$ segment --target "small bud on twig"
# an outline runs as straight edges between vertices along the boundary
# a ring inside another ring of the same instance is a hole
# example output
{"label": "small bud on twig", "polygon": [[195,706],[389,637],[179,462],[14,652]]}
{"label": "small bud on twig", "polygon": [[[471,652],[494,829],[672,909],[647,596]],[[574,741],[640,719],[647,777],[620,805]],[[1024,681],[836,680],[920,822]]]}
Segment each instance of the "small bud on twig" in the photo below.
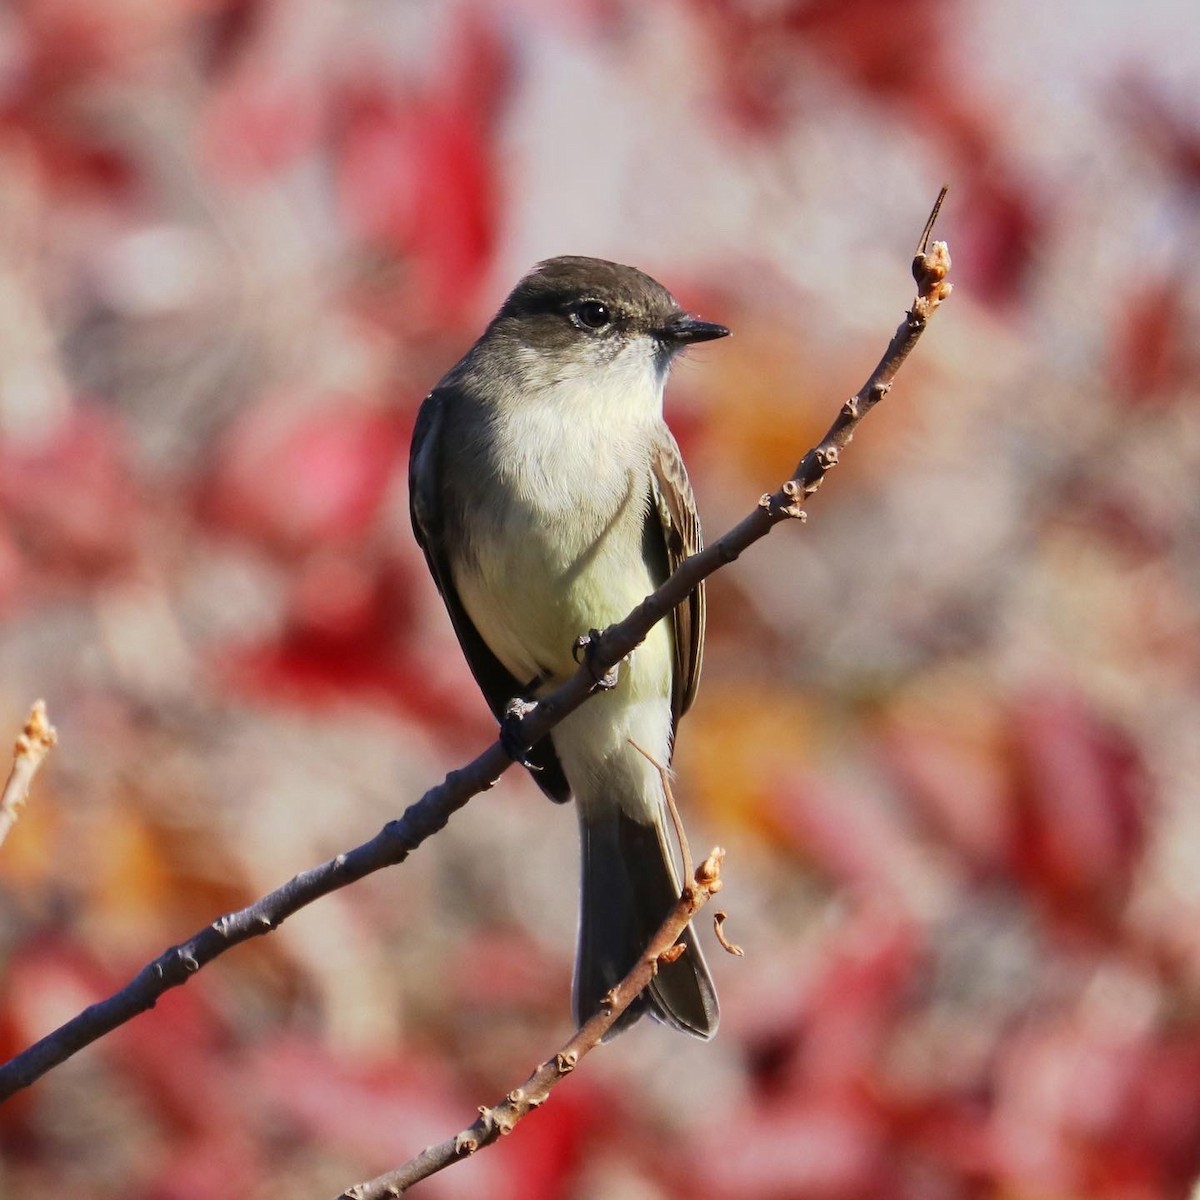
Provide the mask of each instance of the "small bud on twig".
{"label": "small bud on twig", "polygon": [[720,883],[720,868],[726,852],[722,847],[715,847],[697,869],[695,875],[695,880],[698,885],[710,891],[715,891]]}
{"label": "small bud on twig", "polygon": [[45,701],[39,699],[34,703],[21,733],[14,745],[14,763],[0,798],[0,844],[4,841],[17,819],[21,808],[26,805],[33,778],[50,750],[57,743],[57,730],[47,721]]}

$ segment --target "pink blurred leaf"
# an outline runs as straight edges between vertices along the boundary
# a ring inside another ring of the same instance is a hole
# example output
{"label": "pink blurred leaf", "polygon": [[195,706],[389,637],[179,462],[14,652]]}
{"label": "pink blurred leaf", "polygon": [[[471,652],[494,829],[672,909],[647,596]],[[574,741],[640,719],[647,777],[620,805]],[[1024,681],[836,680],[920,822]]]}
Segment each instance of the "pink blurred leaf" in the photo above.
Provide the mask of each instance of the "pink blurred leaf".
{"label": "pink blurred leaf", "polygon": [[313,76],[287,72],[252,57],[211,95],[199,132],[203,157],[211,171],[246,184],[277,173],[318,144],[325,118],[324,99]]}
{"label": "pink blurred leaf", "polygon": [[0,446],[0,512],[8,516],[8,528],[27,555],[57,572],[92,575],[116,568],[132,559],[137,528],[139,498],[128,463],[126,430],[113,413],[94,405],[81,403],[58,425],[30,439],[6,438]]}
{"label": "pink blurred leaf", "polygon": [[1014,828],[1007,764],[996,748],[971,735],[973,731],[963,726],[900,720],[884,731],[880,744],[883,756],[933,832],[980,867],[990,869],[1001,868],[1008,860]]}
{"label": "pink blurred leaf", "polygon": [[304,552],[327,542],[340,543],[360,541],[366,536],[403,455],[402,430],[389,414],[348,397],[331,397],[315,409],[294,410],[285,397],[272,397],[244,414],[228,432],[217,455],[216,466],[204,499],[204,512],[221,526],[288,553]]}
{"label": "pink blurred leaf", "polygon": [[1190,276],[1178,269],[1159,276],[1140,276],[1132,281],[1118,318],[1114,320],[1111,340],[1110,375],[1115,386],[1130,404],[1141,405],[1159,403],[1178,394],[1195,376],[1200,360],[1195,351],[1197,329],[1190,315]]}
{"label": "pink blurred leaf", "polygon": [[1142,851],[1148,814],[1149,790],[1144,768],[1134,744],[1121,731],[1099,719],[1072,693],[1029,694],[1016,706],[1013,716],[1014,756],[1023,817],[1020,857],[1032,880],[1082,915],[1089,911],[1105,920],[1124,898]]}
{"label": "pink blurred leaf", "polygon": [[496,37],[483,21],[474,15],[464,18],[435,84],[424,95],[404,94],[385,84],[356,83],[348,90],[339,150],[338,185],[342,206],[358,234],[410,259],[417,291],[428,310],[415,316],[442,325],[470,311],[494,252],[498,195],[491,145],[491,124],[501,102],[507,74],[506,58]]}
{"label": "pink blurred leaf", "polygon": [[895,813],[879,802],[847,793],[827,779],[811,774],[798,774],[779,785],[771,799],[767,820],[777,830],[781,844],[793,850],[841,883],[866,888],[876,892],[889,891],[900,897],[906,872],[910,869],[916,846],[910,832]]}
{"label": "pink blurred leaf", "polygon": [[887,1178],[886,1146],[882,1131],[871,1114],[853,1102],[817,1102],[799,1099],[782,1104],[763,1105],[741,1111],[715,1134],[694,1145],[693,1153],[699,1161],[697,1177],[703,1181],[704,1195],[753,1197],[757,1200],[852,1200],[859,1197],[889,1194],[881,1190]]}

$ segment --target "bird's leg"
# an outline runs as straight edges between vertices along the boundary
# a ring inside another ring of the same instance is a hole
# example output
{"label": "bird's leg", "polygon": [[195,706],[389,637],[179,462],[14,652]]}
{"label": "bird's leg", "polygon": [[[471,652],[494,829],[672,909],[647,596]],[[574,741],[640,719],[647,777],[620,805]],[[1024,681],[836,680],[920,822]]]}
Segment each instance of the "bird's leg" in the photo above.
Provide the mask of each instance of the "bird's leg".
{"label": "bird's leg", "polygon": [[537,702],[519,697],[514,697],[506,703],[505,711],[500,723],[499,741],[506,754],[516,763],[532,771],[541,771],[541,767],[529,760],[527,756],[531,746],[527,739],[520,735],[522,719],[537,708]]}
{"label": "bird's leg", "polygon": [[598,670],[595,664],[595,658],[601,644],[602,632],[592,628],[588,633],[577,638],[573,647],[573,657],[577,663],[582,661],[586,663],[596,686],[601,690],[610,690],[616,687],[618,679],[618,669],[615,665],[602,672]]}

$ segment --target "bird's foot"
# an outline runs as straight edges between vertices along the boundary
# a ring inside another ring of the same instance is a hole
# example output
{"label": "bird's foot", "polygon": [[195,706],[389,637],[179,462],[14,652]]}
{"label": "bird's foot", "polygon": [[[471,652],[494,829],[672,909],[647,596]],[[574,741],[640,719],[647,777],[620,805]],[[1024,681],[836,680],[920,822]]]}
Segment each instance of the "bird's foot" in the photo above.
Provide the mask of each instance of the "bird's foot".
{"label": "bird's foot", "polygon": [[618,679],[618,667],[613,666],[603,671],[599,670],[595,661],[602,641],[603,633],[596,629],[591,629],[588,633],[577,638],[573,647],[573,656],[576,662],[584,662],[588,667],[597,688],[601,690],[610,690],[616,687]]}
{"label": "bird's foot", "polygon": [[499,741],[506,754],[516,763],[532,771],[538,771],[543,769],[528,758],[528,753],[531,747],[526,738],[521,735],[521,723],[524,717],[537,708],[537,702],[516,697],[508,701],[500,724]]}

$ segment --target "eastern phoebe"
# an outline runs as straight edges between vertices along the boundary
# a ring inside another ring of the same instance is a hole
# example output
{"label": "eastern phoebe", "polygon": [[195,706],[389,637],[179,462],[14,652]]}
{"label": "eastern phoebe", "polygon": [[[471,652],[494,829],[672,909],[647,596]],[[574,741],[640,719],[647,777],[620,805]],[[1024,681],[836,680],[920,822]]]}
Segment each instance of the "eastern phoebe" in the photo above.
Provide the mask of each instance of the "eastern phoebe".
{"label": "eastern phoebe", "polygon": [[[689,316],[663,286],[635,268],[586,257],[559,257],[541,263],[520,281],[478,341],[421,404],[409,460],[412,523],[473,674],[498,720],[514,697],[535,698],[562,683],[576,669],[575,644],[580,635],[622,619],[702,542],[693,496],[675,439],[663,421],[663,390],[671,360],[687,345],[728,335],[727,328]],[[663,765],[670,762],[676,725],[695,695],[701,663],[706,606],[702,585],[646,638],[620,669],[616,685],[570,714],[527,755],[533,778],[553,801],[577,800],[582,849],[582,893],[573,994],[576,1019],[582,1024],[633,965],[679,895],[680,884],[669,846],[668,817],[659,773],[633,743]],[[704,1039],[718,1026],[717,996],[692,927],[681,938],[687,949],[676,962],[665,965],[611,1033],[630,1024],[643,1013]]]}

